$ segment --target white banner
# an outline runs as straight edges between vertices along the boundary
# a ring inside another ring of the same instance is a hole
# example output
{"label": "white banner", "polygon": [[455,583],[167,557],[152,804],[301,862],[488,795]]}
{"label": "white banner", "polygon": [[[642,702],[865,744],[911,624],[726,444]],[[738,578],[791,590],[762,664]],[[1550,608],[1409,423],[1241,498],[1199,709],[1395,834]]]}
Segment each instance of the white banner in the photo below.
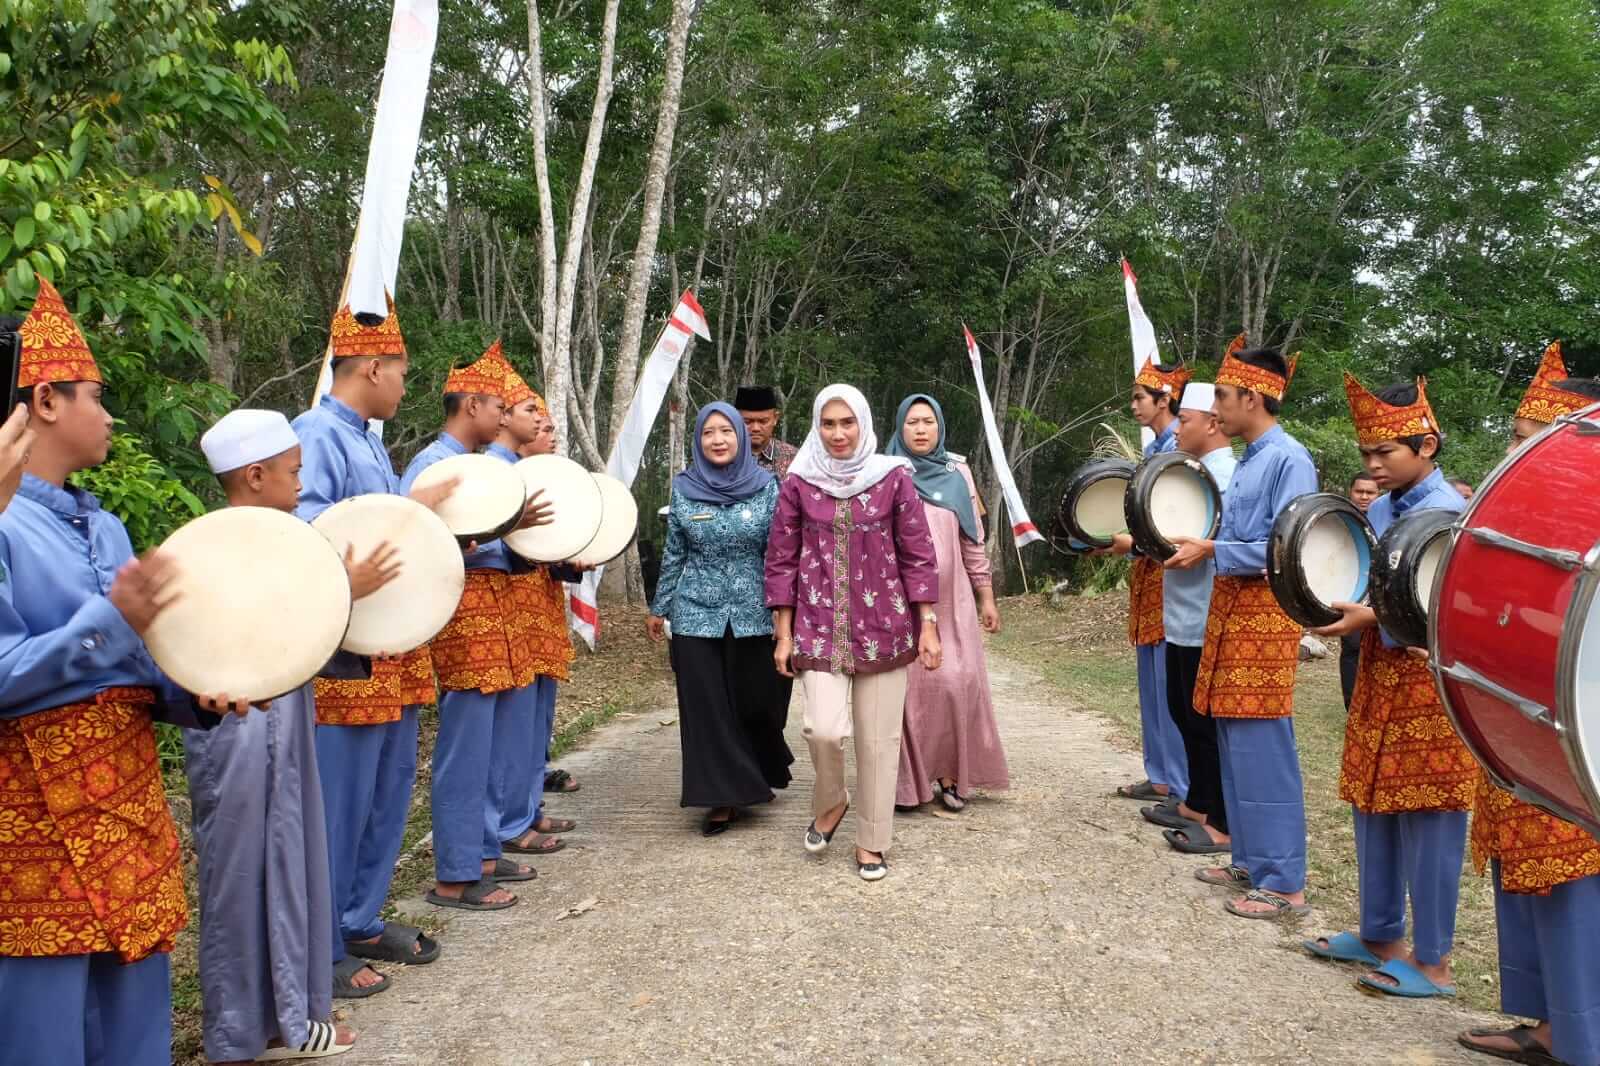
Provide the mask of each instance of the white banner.
{"label": "white banner", "polygon": [[[1122,262],[1132,344],[1133,376],[1137,376],[1147,358],[1155,365],[1162,365],[1153,325],[1143,309],[1137,291],[1137,280],[1128,261],[1124,258]],[[1154,439],[1153,431],[1146,427],[1141,430],[1141,443],[1148,446]]]}
{"label": "white banner", "polygon": [[1031,521],[1016,485],[1004,448],[984,379],[980,354],[975,338],[964,324],[963,329],[967,351],[974,373],[991,461],[1001,487],[1015,542],[1018,547],[1044,539]]}
{"label": "white banner", "polygon": [[[384,72],[376,109],[354,246],[341,301],[348,300],[353,313],[387,314],[386,295],[395,291],[410,190],[426,101],[439,21],[438,0],[395,0]],[[331,388],[331,360],[325,360],[314,402]],[[381,423],[372,422],[373,428],[381,433]]]}
{"label": "white banner", "polygon": [[[711,340],[705,314],[691,291],[685,291],[642,369],[614,449],[608,459],[606,472],[632,488],[651,429],[691,336]],[[580,583],[570,586],[573,628],[592,650],[599,629],[598,592],[603,566],[586,573]],[[649,517],[641,514],[641,522]]]}

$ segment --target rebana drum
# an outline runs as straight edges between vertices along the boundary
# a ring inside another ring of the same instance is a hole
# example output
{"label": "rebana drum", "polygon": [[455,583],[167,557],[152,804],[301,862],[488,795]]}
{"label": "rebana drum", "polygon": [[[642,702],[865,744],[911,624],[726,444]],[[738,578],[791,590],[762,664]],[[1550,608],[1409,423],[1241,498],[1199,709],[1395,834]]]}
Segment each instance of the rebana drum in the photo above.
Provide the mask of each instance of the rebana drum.
{"label": "rebana drum", "polygon": [[1071,478],[1064,496],[1059,517],[1070,537],[1092,549],[1110,548],[1115,536],[1128,531],[1123,505],[1123,499],[1137,465],[1128,459],[1110,458],[1093,460],[1080,467]]}
{"label": "rebana drum", "polygon": [[1364,514],[1345,497],[1329,493],[1310,493],[1293,500],[1276,518],[1269,537],[1267,556],[1268,583],[1284,612],[1303,626],[1320,627],[1338,622],[1343,615],[1332,606],[1337,602],[1362,603],[1367,598],[1372,558],[1377,550],[1377,540]]}
{"label": "rebana drum", "polygon": [[1370,583],[1371,605],[1383,630],[1398,643],[1409,647],[1426,647],[1431,596],[1436,577],[1448,552],[1450,531],[1457,517],[1455,512],[1437,508],[1409,511],[1394,521],[1380,539],[1372,567]]}
{"label": "rebana drum", "polygon": [[1197,458],[1184,452],[1170,452],[1151,456],[1139,465],[1124,494],[1124,515],[1135,545],[1140,551],[1157,560],[1164,561],[1176,553],[1177,547],[1172,538],[1214,539],[1220,526],[1222,510],[1222,494],[1211,474]]}
{"label": "rebana drum", "polygon": [[1459,520],[1435,590],[1429,653],[1443,702],[1460,736],[1498,785],[1555,815],[1600,834],[1600,558],[1600,404],[1561,418],[1500,465],[1482,485]]}

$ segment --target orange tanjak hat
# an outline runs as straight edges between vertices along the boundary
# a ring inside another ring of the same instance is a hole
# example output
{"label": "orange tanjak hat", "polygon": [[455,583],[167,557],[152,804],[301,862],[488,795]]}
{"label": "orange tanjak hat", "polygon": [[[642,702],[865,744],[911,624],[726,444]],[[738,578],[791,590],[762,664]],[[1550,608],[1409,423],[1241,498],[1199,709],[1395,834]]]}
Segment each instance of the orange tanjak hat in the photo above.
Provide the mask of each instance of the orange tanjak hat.
{"label": "orange tanjak hat", "polygon": [[1591,405],[1593,400],[1561,389],[1558,384],[1569,377],[1562,355],[1560,341],[1549,345],[1536,372],[1517,409],[1515,416],[1544,424],[1553,423],[1557,418],[1574,413]]}
{"label": "orange tanjak hat", "polygon": [[1192,370],[1184,366],[1179,366],[1169,371],[1164,371],[1148,357],[1134,380],[1136,385],[1149,388],[1158,392],[1174,395],[1180,394],[1192,377]]}
{"label": "orange tanjak hat", "polygon": [[1216,384],[1249,390],[1281,401],[1294,374],[1299,356],[1297,352],[1287,360],[1288,371],[1286,376],[1281,376],[1267,370],[1246,363],[1236,357],[1236,353],[1243,350],[1247,342],[1247,335],[1241,332],[1229,346],[1215,379]]}
{"label": "orange tanjak hat", "polygon": [[68,310],[58,291],[43,277],[39,275],[37,296],[30,312],[20,327],[21,351],[17,388],[29,388],[46,383],[86,381],[100,383],[103,379],[83,334]]}
{"label": "orange tanjak hat", "polygon": [[1346,371],[1344,380],[1347,397],[1360,446],[1368,447],[1400,438],[1430,434],[1441,435],[1441,429],[1426,395],[1426,379],[1419,377],[1416,382],[1417,394],[1415,402],[1402,406],[1389,405],[1365,388],[1354,375]]}
{"label": "orange tanjak hat", "polygon": [[514,383],[520,383],[525,390],[526,385],[503,354],[501,343],[498,339],[478,360],[466,366],[453,369],[447,377],[442,390],[444,394],[473,394],[499,397],[510,407]]}
{"label": "orange tanjak hat", "polygon": [[[543,398],[527,384],[526,380],[512,367],[506,380],[505,395],[505,403],[508,408],[514,407],[532,398],[536,403],[536,407],[541,413],[548,414],[548,409]],[[499,341],[491,350],[499,347]]]}
{"label": "orange tanjak hat", "polygon": [[403,336],[392,296],[386,293],[388,313],[384,321],[374,326],[366,326],[356,319],[348,302],[341,306],[334,317],[331,326],[332,358],[402,356],[407,355]]}

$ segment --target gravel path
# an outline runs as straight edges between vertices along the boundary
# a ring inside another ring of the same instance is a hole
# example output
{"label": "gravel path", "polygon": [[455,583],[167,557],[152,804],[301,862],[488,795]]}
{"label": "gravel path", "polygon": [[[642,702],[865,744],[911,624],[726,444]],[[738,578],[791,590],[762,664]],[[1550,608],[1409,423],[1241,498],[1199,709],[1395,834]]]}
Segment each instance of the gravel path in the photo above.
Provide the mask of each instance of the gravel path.
{"label": "gravel path", "polygon": [[[1309,961],[1277,927],[1224,915],[1223,893],[1192,880],[1197,861],[1170,853],[1130,802],[1109,797],[1112,786],[1137,776],[1137,758],[1114,749],[1100,720],[1043,696],[1046,688],[1019,665],[997,659],[990,665],[1015,788],[948,820],[924,812],[897,816],[889,879],[871,886],[856,879],[845,834],[819,859],[799,846],[808,815],[809,761],[791,713],[796,783],[774,803],[716,839],[698,836],[698,813],[679,809],[677,710],[668,703],[611,723],[562,763],[583,780],[583,791],[555,800],[554,811],[581,821],[566,853],[534,860],[541,874],[509,912],[452,915],[439,963],[394,974],[395,988],[348,1010],[362,1042],[342,1063],[576,1064],[667,1063],[1467,1063],[1488,1061],[1454,1046],[1454,1033],[1487,1020],[1441,1002],[1411,1003],[1368,998],[1353,990],[1354,970]],[[558,912],[597,900],[580,916],[554,921]]]}

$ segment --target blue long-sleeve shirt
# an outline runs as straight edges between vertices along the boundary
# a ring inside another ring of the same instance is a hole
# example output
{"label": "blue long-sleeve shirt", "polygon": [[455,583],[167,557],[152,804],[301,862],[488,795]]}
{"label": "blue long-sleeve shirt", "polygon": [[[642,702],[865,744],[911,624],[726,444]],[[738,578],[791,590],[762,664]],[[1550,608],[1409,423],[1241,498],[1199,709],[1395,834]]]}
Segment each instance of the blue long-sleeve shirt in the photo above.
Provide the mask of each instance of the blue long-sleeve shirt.
{"label": "blue long-sleeve shirt", "polygon": [[[1376,536],[1381,537],[1399,517],[1413,510],[1440,509],[1456,514],[1465,509],[1466,502],[1457,490],[1446,481],[1442,472],[1435,468],[1428,476],[1398,495],[1392,492],[1384,494],[1372,502],[1366,514]],[[1401,646],[1380,628],[1381,641],[1386,648],[1396,648]]]}
{"label": "blue long-sleeve shirt", "polygon": [[1149,458],[1154,455],[1175,451],[1177,447],[1175,433],[1177,422],[1175,418],[1159,433],[1154,435],[1152,441],[1143,447],[1143,458]]}
{"label": "blue long-sleeve shirt", "polygon": [[1225,499],[1222,523],[1214,544],[1217,573],[1224,575],[1259,577],[1265,575],[1267,542],[1275,519],[1290,502],[1302,495],[1317,491],[1317,473],[1309,452],[1277,425],[1248,445],[1233,474]]}
{"label": "blue long-sleeve shirt", "polygon": [[397,493],[400,485],[392,462],[379,437],[368,429],[367,421],[346,404],[330,395],[325,395],[316,407],[301,414],[292,423],[302,449],[301,490],[296,515],[310,522],[331,505],[354,496],[372,493]]}
{"label": "blue long-sleeve shirt", "polygon": [[[469,449],[461,442],[448,433],[441,432],[438,438],[420,451],[407,466],[400,482],[400,491],[409,494],[417,477],[430,466],[444,459],[469,453]],[[511,554],[499,539],[479,544],[476,550],[465,554],[464,563],[468,570],[481,569],[512,572]]]}

